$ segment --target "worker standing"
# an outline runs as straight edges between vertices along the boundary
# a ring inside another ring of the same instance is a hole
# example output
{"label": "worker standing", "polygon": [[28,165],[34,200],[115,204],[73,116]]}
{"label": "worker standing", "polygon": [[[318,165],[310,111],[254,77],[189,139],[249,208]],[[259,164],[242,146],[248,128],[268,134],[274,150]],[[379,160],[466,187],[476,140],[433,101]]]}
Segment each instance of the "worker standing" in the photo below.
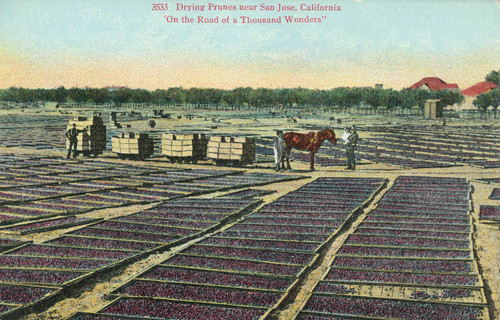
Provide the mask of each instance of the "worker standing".
{"label": "worker standing", "polygon": [[76,129],[76,124],[73,124],[73,127],[66,132],[66,137],[68,138],[69,142],[69,146],[68,151],[67,158],[70,158],[72,147],[73,149],[73,158],[76,158],[77,146],[77,137],[79,133],[83,132],[84,131]]}
{"label": "worker standing", "polygon": [[345,127],[344,130],[344,131],[341,138],[345,145],[346,142],[347,144],[347,141],[350,135],[351,134],[350,129],[349,127]]}
{"label": "worker standing", "polygon": [[[279,130],[276,131],[276,135],[274,138],[274,143],[273,147],[275,160],[275,171],[284,170],[284,159],[283,157],[285,140],[283,131]],[[282,166],[280,166],[280,161],[282,164]]]}
{"label": "worker standing", "polygon": [[358,134],[357,134],[355,126],[352,126],[352,129],[348,128],[346,128],[346,132],[347,134],[345,142],[346,146],[347,162],[347,170],[355,170],[356,166],[355,151],[357,146],[358,140]]}

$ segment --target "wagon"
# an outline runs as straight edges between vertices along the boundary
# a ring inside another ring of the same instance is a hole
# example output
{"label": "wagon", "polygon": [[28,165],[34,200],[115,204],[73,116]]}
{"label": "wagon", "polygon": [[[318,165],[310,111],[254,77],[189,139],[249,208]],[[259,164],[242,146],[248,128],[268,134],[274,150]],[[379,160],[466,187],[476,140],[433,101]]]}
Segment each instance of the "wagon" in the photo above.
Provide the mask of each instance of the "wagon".
{"label": "wagon", "polygon": [[140,134],[129,132],[131,133],[123,133],[119,135],[112,138],[112,151],[117,153],[118,157],[122,159],[128,158],[133,159],[139,159],[143,160],[150,156],[154,153],[154,143],[153,138],[148,136],[148,134]]}
{"label": "wagon", "polygon": [[226,165],[241,166],[255,162],[255,139],[247,137],[212,136],[208,144],[208,158],[214,160],[216,165]]}
{"label": "wagon", "polygon": [[163,133],[162,140],[162,154],[166,156],[170,161],[172,163],[178,162],[181,163],[196,163],[200,160],[206,159],[207,153],[207,145],[208,141],[204,134],[193,133],[189,134]]}

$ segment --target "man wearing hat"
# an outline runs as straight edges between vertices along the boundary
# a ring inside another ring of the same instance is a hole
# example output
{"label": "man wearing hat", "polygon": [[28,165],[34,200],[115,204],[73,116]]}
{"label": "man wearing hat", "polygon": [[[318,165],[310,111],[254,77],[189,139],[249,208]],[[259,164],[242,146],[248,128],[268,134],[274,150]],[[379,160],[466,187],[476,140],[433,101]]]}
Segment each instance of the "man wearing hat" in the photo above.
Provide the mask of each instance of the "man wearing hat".
{"label": "man wearing hat", "polygon": [[347,134],[347,138],[345,142],[346,146],[347,162],[347,166],[346,170],[355,170],[356,165],[355,154],[355,150],[357,146],[358,140],[358,134],[357,134],[355,126],[353,124],[352,128],[346,128],[345,130]]}
{"label": "man wearing hat", "polygon": [[66,132],[66,137],[68,138],[69,142],[69,147],[68,151],[67,158],[70,158],[72,147],[73,149],[73,158],[77,157],[76,156],[77,148],[77,137],[79,133],[83,132],[84,131],[76,129],[76,124],[73,124],[73,127]]}

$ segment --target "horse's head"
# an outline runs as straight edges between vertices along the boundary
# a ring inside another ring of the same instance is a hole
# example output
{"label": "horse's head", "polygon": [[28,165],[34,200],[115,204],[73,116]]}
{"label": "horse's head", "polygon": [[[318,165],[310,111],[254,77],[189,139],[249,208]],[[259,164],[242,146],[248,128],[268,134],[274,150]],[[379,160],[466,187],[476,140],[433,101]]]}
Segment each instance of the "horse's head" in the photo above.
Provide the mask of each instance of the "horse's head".
{"label": "horse's head", "polygon": [[325,140],[329,140],[332,144],[336,144],[337,142],[335,134],[333,129],[326,129],[321,132],[323,135]]}

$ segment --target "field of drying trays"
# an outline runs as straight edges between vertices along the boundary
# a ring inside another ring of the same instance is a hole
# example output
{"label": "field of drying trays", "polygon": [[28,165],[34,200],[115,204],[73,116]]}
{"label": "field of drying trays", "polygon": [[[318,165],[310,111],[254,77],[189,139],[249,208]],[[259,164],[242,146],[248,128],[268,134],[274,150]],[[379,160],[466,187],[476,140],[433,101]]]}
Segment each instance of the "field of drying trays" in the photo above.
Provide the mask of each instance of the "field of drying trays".
{"label": "field of drying trays", "polygon": [[[189,115],[177,110],[170,118],[156,118],[155,129],[148,127],[148,117],[125,113],[118,115],[121,130],[107,124],[108,144],[111,137],[123,132],[147,132],[155,141],[155,154],[142,161],[120,159],[109,149],[99,156],[66,159],[64,132],[70,116],[50,111],[19,115],[0,114],[0,319],[122,320],[127,319],[386,319],[497,319],[499,315],[500,130],[497,126],[449,121],[447,125],[411,118],[405,120],[344,115],[342,124],[330,122],[328,115],[305,116],[293,123],[277,116],[230,113]],[[171,163],[161,153],[161,135],[166,132],[255,137],[256,162],[242,166],[217,166],[210,159],[192,163]],[[309,153],[293,150],[291,157],[292,170],[274,172],[272,141],[275,130],[309,132],[332,126],[339,139],[345,125],[355,124],[360,137],[356,171],[345,171],[344,145],[325,142],[316,156],[316,171],[309,171]]]}

